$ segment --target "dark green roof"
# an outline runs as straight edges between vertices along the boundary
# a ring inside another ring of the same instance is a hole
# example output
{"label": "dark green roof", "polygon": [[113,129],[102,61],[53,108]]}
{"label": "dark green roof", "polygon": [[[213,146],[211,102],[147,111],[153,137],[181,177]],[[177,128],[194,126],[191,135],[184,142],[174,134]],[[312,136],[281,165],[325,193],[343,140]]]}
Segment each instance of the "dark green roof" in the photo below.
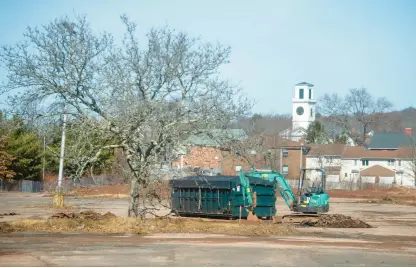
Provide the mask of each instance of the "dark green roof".
{"label": "dark green roof", "polygon": [[415,135],[411,136],[404,133],[398,132],[400,133],[374,133],[368,146],[369,149],[395,149],[399,147],[402,147],[413,146],[416,141],[416,139]]}
{"label": "dark green roof", "polygon": [[207,130],[200,134],[189,136],[184,142],[185,145],[194,145],[212,147],[218,147],[225,144],[226,142],[235,141],[242,141],[248,139],[247,135],[245,131],[241,129],[214,129],[212,130]]}
{"label": "dark green roof", "polygon": [[313,87],[314,85],[307,82],[302,82],[295,85],[296,86],[306,86]]}

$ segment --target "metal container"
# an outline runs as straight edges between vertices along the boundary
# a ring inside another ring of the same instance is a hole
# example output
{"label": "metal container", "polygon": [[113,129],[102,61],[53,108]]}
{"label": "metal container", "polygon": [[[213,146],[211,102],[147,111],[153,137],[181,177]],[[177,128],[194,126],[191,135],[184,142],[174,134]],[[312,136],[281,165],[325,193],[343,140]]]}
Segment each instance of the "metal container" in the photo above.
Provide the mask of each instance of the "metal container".
{"label": "metal container", "polygon": [[[172,196],[172,211],[181,216],[204,217],[240,218],[240,205],[241,207],[241,218],[246,218],[248,213],[245,207],[242,189],[240,186],[240,180],[238,176],[191,176],[180,179],[171,181],[172,189],[171,198]],[[276,214],[275,201],[276,203],[276,193],[274,184],[264,179],[252,177],[248,177],[256,202],[254,212],[258,218],[270,218]]]}

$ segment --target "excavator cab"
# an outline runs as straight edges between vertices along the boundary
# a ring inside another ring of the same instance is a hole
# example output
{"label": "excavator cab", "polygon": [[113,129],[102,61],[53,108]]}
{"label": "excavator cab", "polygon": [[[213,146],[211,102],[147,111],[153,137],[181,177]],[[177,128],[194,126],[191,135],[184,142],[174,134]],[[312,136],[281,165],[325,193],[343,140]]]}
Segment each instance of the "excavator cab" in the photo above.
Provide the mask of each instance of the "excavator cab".
{"label": "excavator cab", "polygon": [[[300,171],[300,176],[298,184],[297,201],[295,205],[295,211],[305,213],[325,213],[329,211],[329,195],[325,192],[326,182],[326,177],[324,169],[310,169],[302,168]],[[307,177],[306,174],[308,172],[314,172],[318,174],[314,180],[310,180],[312,176]]]}

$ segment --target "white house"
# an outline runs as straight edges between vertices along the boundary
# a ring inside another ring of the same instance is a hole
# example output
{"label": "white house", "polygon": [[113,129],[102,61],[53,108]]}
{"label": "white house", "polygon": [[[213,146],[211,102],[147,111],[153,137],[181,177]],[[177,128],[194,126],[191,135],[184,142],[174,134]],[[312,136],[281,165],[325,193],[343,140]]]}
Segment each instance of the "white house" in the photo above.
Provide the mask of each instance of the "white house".
{"label": "white house", "polygon": [[396,180],[397,184],[406,186],[409,185],[416,186],[416,147],[398,147],[398,160],[400,160],[396,162]]}
{"label": "white house", "polygon": [[415,186],[416,156],[416,152],[414,147],[400,147],[396,150],[370,150],[363,147],[353,146],[348,146],[337,144],[328,144],[324,145],[316,145],[309,153],[306,157],[306,168],[325,168],[327,173],[327,182],[348,182],[357,183],[361,177],[361,182],[372,184],[376,183],[385,184],[393,184],[405,186]]}
{"label": "white house", "polygon": [[343,166],[341,174],[344,181],[350,181],[357,182],[360,177],[363,183],[370,183],[393,184],[395,181],[395,167],[401,160],[396,161],[397,159],[397,150],[369,150],[363,147],[346,147],[343,156]]}
{"label": "white house", "polygon": [[[342,157],[345,146],[344,144],[322,144],[320,145],[312,145],[311,149],[306,157],[306,168],[325,168],[326,174],[327,182],[340,182],[340,172],[342,168]],[[320,175],[316,172],[312,172],[311,175],[312,178],[316,178]]]}

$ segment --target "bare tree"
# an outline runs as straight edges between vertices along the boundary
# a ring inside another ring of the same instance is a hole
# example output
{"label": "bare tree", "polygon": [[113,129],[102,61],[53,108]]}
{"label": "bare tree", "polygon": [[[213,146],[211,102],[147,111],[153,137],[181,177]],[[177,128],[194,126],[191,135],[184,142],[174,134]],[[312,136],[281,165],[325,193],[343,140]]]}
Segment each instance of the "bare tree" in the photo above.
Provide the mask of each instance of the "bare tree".
{"label": "bare tree", "polygon": [[[339,174],[340,178],[339,177],[339,182],[343,181],[341,172],[342,168],[342,160],[341,162],[342,155],[338,155],[341,150],[338,148],[343,146],[343,144],[311,144],[312,150],[309,154],[309,160],[311,164],[310,168],[316,168],[325,169],[326,172],[331,173]],[[319,179],[321,175],[320,172],[313,171],[312,174],[314,178],[313,180]]]}
{"label": "bare tree", "polygon": [[230,48],[203,42],[184,33],[168,29],[152,29],[148,34],[148,43],[142,48],[135,34],[136,25],[125,16],[121,16],[127,30],[121,47],[114,46],[111,35],[105,33],[97,35],[92,32],[84,16],[72,21],[68,18],[56,20],[41,29],[28,29],[25,42],[11,47],[3,47],[0,57],[8,72],[8,82],[5,89],[24,88],[24,93],[20,97],[23,104],[41,100],[44,104],[61,102],[67,105],[71,112],[80,117],[94,117],[102,123],[100,131],[104,134],[110,133],[116,137],[117,143],[102,146],[97,152],[104,149],[121,148],[132,173],[130,199],[128,214],[137,217],[139,213],[139,190],[149,184],[152,170],[178,147],[180,138],[190,134],[228,125],[232,120],[247,113],[253,105],[241,95],[241,91],[226,80],[219,78],[219,67],[228,62]]}
{"label": "bare tree", "polygon": [[[95,181],[94,170],[101,169],[105,164],[104,162],[106,158],[103,153],[103,146],[109,145],[114,143],[115,139],[114,135],[110,132],[104,132],[100,131],[102,122],[99,122],[92,118],[75,118],[69,122],[66,130],[67,134],[67,143],[65,155],[66,166],[65,175],[75,183],[80,182],[81,178],[84,174],[89,173],[90,177]],[[49,152],[56,158],[57,162],[59,158],[59,147],[55,148],[48,147]],[[109,153],[107,150],[105,153]]]}
{"label": "bare tree", "polygon": [[369,132],[377,125],[386,120],[385,112],[389,111],[392,105],[386,98],[379,98],[376,100],[371,96],[365,88],[357,89],[349,89],[349,93],[344,98],[336,94],[325,94],[319,106],[319,112],[325,117],[324,120],[335,124],[345,131],[353,139],[357,146],[364,145]]}
{"label": "bare tree", "polygon": [[414,182],[414,186],[416,186],[416,140],[414,136],[411,136],[410,139],[410,145],[407,149],[408,153],[407,152],[407,157],[409,158],[407,162],[407,168],[406,166],[407,171],[406,173],[412,177]]}

